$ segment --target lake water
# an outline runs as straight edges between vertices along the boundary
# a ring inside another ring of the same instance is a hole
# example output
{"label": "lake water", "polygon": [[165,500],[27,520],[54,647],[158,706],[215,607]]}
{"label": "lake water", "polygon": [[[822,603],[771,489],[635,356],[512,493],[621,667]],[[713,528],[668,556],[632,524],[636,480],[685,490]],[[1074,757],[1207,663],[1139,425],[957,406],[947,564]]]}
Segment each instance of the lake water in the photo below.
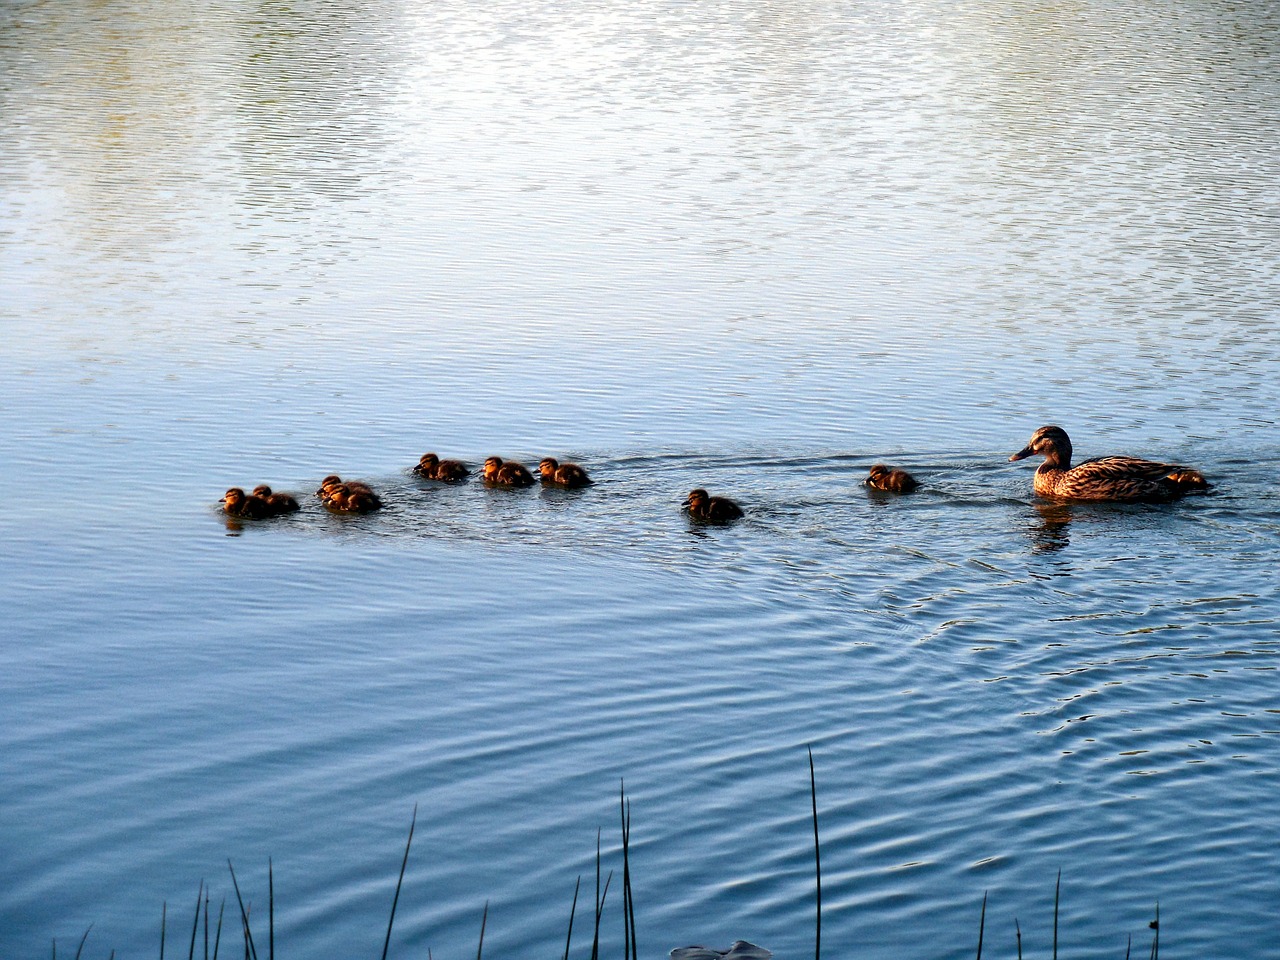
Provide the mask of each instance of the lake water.
{"label": "lake water", "polygon": [[[1280,12],[1271,4],[1111,2],[473,3],[12,0],[0,7],[0,450],[9,496],[0,517],[0,958],[70,955],[91,923],[85,957],[155,957],[166,902],[169,952],[184,955],[199,882],[228,903],[223,950],[237,951],[232,861],[264,956],[268,857],[273,861],[277,942],[287,957],[378,955],[414,804],[419,816],[389,955],[458,957],[475,949],[486,901],[485,951],[494,956],[560,956],[576,877],[593,890],[597,828],[606,870],[620,870],[619,781],[632,801],[631,867],[640,955],[749,938],[782,958],[812,956],[814,900],[807,746],[814,750],[822,843],[824,956],[971,957],[986,893],[988,955],[1048,954],[1059,869],[1063,957],[1148,951],[1157,901],[1167,956],[1280,958],[1280,599],[1280,151]],[[1006,462],[1040,424],[1069,430],[1079,455],[1133,453],[1201,466],[1216,489],[1173,506],[1048,507],[1031,496],[1031,464]],[[431,487],[407,473],[425,450],[460,458],[577,459],[598,481],[583,493]],[[306,496],[300,515],[236,528],[217,512],[223,490],[265,482]],[[363,477],[385,493],[387,510],[365,518],[327,516],[309,495],[328,472]],[[691,528],[678,506],[694,485],[737,497],[749,515],[728,528]],[[859,483],[877,460],[910,468],[925,486],[909,498],[871,498]],[[621,952],[620,874],[603,915],[605,955]],[[572,956],[590,956],[580,903]]]}

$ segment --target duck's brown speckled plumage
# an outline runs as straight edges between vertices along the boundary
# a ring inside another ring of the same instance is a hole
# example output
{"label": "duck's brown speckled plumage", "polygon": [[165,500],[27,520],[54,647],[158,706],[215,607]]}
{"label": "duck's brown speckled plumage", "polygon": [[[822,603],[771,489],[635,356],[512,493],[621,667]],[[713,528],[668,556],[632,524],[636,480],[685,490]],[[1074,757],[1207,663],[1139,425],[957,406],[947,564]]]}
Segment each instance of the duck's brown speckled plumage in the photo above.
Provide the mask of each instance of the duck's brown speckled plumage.
{"label": "duck's brown speckled plumage", "polygon": [[582,467],[573,463],[559,463],[555,458],[547,457],[541,460],[539,464],[539,474],[544,485],[568,488],[578,488],[590,485],[594,483]]}
{"label": "duck's brown speckled plumage", "polygon": [[690,492],[684,504],[686,510],[692,519],[704,522],[723,523],[743,517],[744,513],[740,506],[729,498],[709,495],[705,489],[697,488]]}
{"label": "duck's brown speckled plumage", "polygon": [[1161,502],[1176,499],[1190,492],[1208,489],[1209,484],[1198,470],[1176,464],[1157,462],[1129,456],[1096,457],[1071,467],[1072,445],[1065,431],[1058,426],[1048,425],[1037,430],[1025,448],[1008,459],[1016,461],[1038,454],[1046,458],[1035,473],[1034,488],[1036,494],[1047,499],[1062,501]]}
{"label": "duck's brown speckled plumage", "polygon": [[413,472],[422,478],[448,483],[457,483],[464,482],[470,474],[470,469],[461,461],[449,459],[442,460],[434,453],[427,453],[421,457],[418,465],[413,468]]}
{"label": "duck's brown speckled plumage", "polygon": [[908,472],[895,468],[891,468],[883,464],[876,464],[870,468],[869,476],[864,483],[869,487],[879,491],[897,493],[906,493],[914,491],[920,485]]}

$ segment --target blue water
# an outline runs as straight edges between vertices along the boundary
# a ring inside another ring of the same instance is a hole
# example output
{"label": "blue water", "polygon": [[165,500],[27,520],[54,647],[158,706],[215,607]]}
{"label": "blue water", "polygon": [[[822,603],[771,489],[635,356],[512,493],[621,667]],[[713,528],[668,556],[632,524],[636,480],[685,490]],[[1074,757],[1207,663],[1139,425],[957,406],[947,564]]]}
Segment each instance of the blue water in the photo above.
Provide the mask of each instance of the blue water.
{"label": "blue water", "polygon": [[[987,894],[987,954],[1048,953],[1059,869],[1063,956],[1148,951],[1157,901],[1166,956],[1279,958],[1280,686],[1276,673],[1280,536],[1280,223],[1280,17],[1267,5],[833,3],[728,5],[295,3],[289,6],[31,0],[0,7],[0,451],[9,495],[0,516],[0,958],[71,954],[91,923],[84,956],[155,957],[165,908],[168,951],[185,955],[199,883],[227,905],[222,950],[242,951],[230,858],[264,954],[270,857],[282,956],[373,955],[380,951],[413,806],[419,813],[390,956],[468,955],[487,901],[486,953],[561,955],[576,877],[593,894],[597,828],[612,884],[604,916],[605,953],[621,952],[619,788],[632,800],[631,870],[641,955],[747,938],[786,958],[812,955],[814,893],[807,748],[814,749],[822,848],[825,955],[970,957]],[[1216,485],[1209,495],[1166,506],[1048,506],[1031,495],[1031,464],[1007,462],[1040,424],[1066,427],[1080,456],[1129,453],[1197,465]],[[425,450],[459,458],[576,459],[598,482],[583,492],[433,486],[408,473]],[[216,502],[228,486],[264,483],[299,494],[303,512],[274,522],[227,524]],[[388,506],[370,517],[332,517],[309,494],[332,471],[373,483]],[[748,517],[730,528],[691,527],[678,505],[694,485],[737,498]],[[860,483],[876,461],[909,468],[925,486],[909,498],[870,497]],[[589,956],[589,922],[579,902],[572,956]]]}

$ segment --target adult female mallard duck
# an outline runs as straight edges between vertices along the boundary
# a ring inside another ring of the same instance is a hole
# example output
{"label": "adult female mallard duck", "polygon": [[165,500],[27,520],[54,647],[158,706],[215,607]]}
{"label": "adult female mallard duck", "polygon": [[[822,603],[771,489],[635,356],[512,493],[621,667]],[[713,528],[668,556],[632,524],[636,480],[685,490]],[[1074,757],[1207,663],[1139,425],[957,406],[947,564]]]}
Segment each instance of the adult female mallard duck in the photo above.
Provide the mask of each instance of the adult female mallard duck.
{"label": "adult female mallard duck", "polygon": [[870,468],[869,476],[864,482],[866,486],[879,491],[897,493],[908,493],[918,488],[919,484],[909,473],[900,469],[889,467],[883,464],[876,464]]}
{"label": "adult female mallard duck", "polygon": [[224,513],[231,517],[239,519],[251,519],[256,520],[269,518],[274,514],[268,502],[260,496],[246,494],[242,488],[234,487],[227,490],[221,501]]}
{"label": "adult female mallard duck", "polygon": [[254,497],[259,497],[266,501],[274,516],[297,511],[301,508],[296,499],[291,495],[284,493],[276,493],[266,484],[255,487],[252,493]]}
{"label": "adult female mallard duck", "polygon": [[485,483],[491,486],[502,488],[520,488],[532,486],[535,482],[533,477],[527,469],[522,464],[515,462],[504,462],[500,457],[492,456],[486,459],[484,467],[483,476]]}
{"label": "adult female mallard duck", "polygon": [[413,473],[425,479],[434,480],[447,483],[457,483],[465,481],[469,475],[469,468],[461,461],[449,459],[442,460],[434,453],[426,453],[420,459],[418,465],[413,468]]}
{"label": "adult female mallard duck", "polygon": [[1010,457],[1010,461],[1018,461],[1037,454],[1046,457],[1035,473],[1034,488],[1036,495],[1052,500],[1070,501],[1158,502],[1176,499],[1192,491],[1208,489],[1209,484],[1198,470],[1177,465],[1127,456],[1099,457],[1071,466],[1072,444],[1065,431],[1058,426],[1046,425],[1037,430],[1025,448]]}
{"label": "adult female mallard duck", "polygon": [[539,472],[543,485],[567,488],[577,488],[587,486],[593,483],[585,470],[577,464],[569,463],[560,464],[555,458],[547,457],[541,460],[539,464]]}
{"label": "adult female mallard duck", "polygon": [[690,517],[698,521],[716,523],[726,523],[744,516],[743,510],[731,499],[719,496],[711,497],[705,489],[697,488],[690,492],[685,502],[684,506]]}

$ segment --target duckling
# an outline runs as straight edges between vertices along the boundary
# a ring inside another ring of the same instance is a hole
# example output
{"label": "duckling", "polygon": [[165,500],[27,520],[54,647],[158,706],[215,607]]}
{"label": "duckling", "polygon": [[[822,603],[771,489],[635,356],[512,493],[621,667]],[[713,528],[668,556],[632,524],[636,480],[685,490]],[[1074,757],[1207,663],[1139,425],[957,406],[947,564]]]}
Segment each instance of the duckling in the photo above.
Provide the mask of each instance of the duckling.
{"label": "duckling", "polygon": [[271,508],[265,499],[259,496],[246,495],[242,488],[234,487],[227,490],[220,502],[223,503],[223,510],[228,516],[240,519],[265,519],[273,515]]}
{"label": "duckling", "polygon": [[895,468],[891,468],[883,464],[876,464],[870,468],[869,476],[864,482],[866,486],[879,491],[897,493],[908,493],[917,489],[919,484],[908,472]]}
{"label": "duckling", "polygon": [[705,489],[698,488],[691,491],[685,502],[685,508],[692,519],[705,522],[722,523],[729,522],[744,516],[743,510],[732,500],[724,497],[711,497]]}
{"label": "duckling", "polygon": [[315,495],[323,501],[327,501],[330,497],[333,490],[337,487],[342,485],[342,481],[340,477],[336,475],[328,475],[322,481],[320,486],[316,491]]}
{"label": "duckling", "polygon": [[1045,460],[1035,472],[1034,490],[1037,495],[1051,500],[1068,501],[1160,502],[1176,499],[1192,491],[1208,489],[1210,485],[1198,470],[1174,464],[1151,461],[1129,456],[1100,457],[1084,461],[1074,467],[1070,465],[1073,449],[1069,437],[1061,427],[1049,425],[1037,429],[1026,447],[1009,458],[1012,463],[1036,454],[1044,456]]}
{"label": "duckling", "polygon": [[366,513],[382,508],[382,503],[379,497],[368,484],[361,481],[343,481],[336,475],[328,475],[322,482],[321,486],[316,492],[317,496],[327,508],[334,512],[343,513]]}
{"label": "duckling", "polygon": [[577,488],[587,486],[593,483],[585,470],[577,464],[570,463],[560,464],[555,458],[547,457],[541,460],[539,464],[539,474],[544,485],[568,488]]}
{"label": "duckling", "polygon": [[469,468],[461,461],[449,459],[440,460],[435,453],[427,453],[421,457],[418,465],[413,468],[413,472],[422,478],[432,480],[449,483],[458,483],[466,480],[469,475]]}
{"label": "duckling", "polygon": [[325,502],[326,508],[335,513],[350,514],[366,514],[380,509],[382,505],[380,498],[367,485],[356,483],[340,483],[329,488],[329,494]]}
{"label": "duckling", "polygon": [[527,469],[521,464],[514,462],[504,462],[500,457],[492,456],[486,459],[484,467],[484,482],[490,486],[504,488],[521,488],[533,485],[535,481]]}
{"label": "duckling", "polygon": [[274,493],[270,487],[264,484],[254,488],[253,496],[259,497],[265,500],[272,511],[273,516],[299,511],[300,507],[297,501],[293,496],[283,493]]}

